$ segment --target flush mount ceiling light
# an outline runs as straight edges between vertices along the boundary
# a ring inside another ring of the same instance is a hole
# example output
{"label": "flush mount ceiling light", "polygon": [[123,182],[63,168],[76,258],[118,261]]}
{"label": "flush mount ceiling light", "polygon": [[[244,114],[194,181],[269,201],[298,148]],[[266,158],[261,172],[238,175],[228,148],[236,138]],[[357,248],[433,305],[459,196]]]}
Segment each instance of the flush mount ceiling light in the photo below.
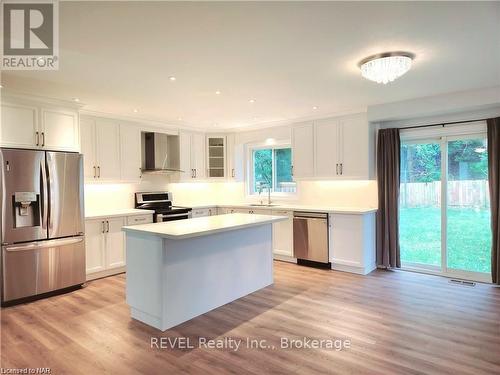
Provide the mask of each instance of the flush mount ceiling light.
{"label": "flush mount ceiling light", "polygon": [[386,84],[393,81],[406,73],[411,68],[412,62],[415,56],[414,54],[406,52],[389,52],[370,56],[364,59],[358,64],[360,68],[363,77],[374,82]]}

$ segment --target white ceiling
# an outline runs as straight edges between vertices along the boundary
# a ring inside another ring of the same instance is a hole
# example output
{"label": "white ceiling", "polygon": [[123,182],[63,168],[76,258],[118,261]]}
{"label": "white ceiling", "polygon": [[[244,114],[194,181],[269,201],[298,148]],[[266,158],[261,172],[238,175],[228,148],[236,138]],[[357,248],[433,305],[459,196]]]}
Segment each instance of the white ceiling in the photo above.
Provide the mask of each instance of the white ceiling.
{"label": "white ceiling", "polygon": [[[64,99],[77,97],[86,104],[86,109],[206,128],[229,128],[323,116],[362,109],[370,105],[439,94],[500,85],[500,2],[453,2],[387,3],[363,2],[272,2],[173,3],[161,2],[60,2],[60,71],[2,72],[2,83],[6,88]],[[392,50],[405,50],[416,54],[413,69],[399,80],[385,86],[362,79],[356,63],[367,55]],[[169,76],[176,76],[176,82],[169,81]]]}

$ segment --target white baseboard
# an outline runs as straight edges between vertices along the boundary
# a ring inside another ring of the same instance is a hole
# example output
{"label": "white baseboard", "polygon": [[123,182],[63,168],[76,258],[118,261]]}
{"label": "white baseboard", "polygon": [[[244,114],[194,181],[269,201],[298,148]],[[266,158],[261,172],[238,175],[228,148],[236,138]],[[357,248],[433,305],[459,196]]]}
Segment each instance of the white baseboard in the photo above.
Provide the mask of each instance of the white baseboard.
{"label": "white baseboard", "polygon": [[124,265],[123,267],[119,267],[107,270],[91,273],[90,273],[86,275],[86,281],[89,281],[122,273],[126,272],[126,268]]}
{"label": "white baseboard", "polygon": [[353,266],[349,265],[339,264],[332,263],[331,267],[333,270],[352,273],[363,275],[366,275],[376,269],[376,265],[374,264],[370,266]]}
{"label": "white baseboard", "polygon": [[274,253],[273,255],[273,259],[275,260],[288,262],[293,263],[297,263],[297,259],[293,257],[285,255],[282,255]]}

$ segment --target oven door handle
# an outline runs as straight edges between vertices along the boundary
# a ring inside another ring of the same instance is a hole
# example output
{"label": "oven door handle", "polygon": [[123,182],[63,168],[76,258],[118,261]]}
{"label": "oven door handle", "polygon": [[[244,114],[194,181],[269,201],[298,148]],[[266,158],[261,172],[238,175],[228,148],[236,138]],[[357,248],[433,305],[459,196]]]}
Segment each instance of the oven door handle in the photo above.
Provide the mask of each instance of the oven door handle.
{"label": "oven door handle", "polygon": [[162,214],[158,214],[157,217],[160,218],[178,217],[184,216],[188,217],[189,213],[180,213],[178,214],[167,214],[169,215]]}

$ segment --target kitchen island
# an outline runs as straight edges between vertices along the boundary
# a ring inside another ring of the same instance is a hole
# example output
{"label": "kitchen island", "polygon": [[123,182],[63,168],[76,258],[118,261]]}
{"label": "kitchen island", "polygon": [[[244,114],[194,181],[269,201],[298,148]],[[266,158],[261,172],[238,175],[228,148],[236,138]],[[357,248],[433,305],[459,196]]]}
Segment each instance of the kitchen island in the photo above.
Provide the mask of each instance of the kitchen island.
{"label": "kitchen island", "polygon": [[272,284],[273,280],[272,223],[287,219],[281,216],[255,215],[237,213],[175,221],[122,227],[126,234],[126,255],[127,261],[126,296],[133,318],[163,331],[211,310]]}

